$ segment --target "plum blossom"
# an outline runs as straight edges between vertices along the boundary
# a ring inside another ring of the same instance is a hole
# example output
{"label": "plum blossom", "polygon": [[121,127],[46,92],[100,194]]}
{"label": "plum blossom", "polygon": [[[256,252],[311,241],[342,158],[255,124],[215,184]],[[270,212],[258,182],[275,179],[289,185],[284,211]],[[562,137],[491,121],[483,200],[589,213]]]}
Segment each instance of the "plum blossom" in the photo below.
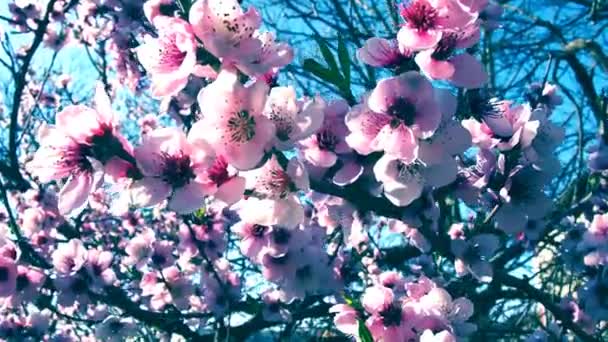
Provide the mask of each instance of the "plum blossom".
{"label": "plum blossom", "polygon": [[232,227],[232,230],[241,237],[240,245],[239,246],[242,254],[253,260],[260,261],[261,252],[269,243],[270,227],[257,224],[252,224],[241,221]]}
{"label": "plum blossom", "polygon": [[297,196],[299,190],[306,191],[309,187],[309,179],[305,167],[295,158],[290,159],[285,168],[279,164],[277,159],[273,154],[263,166],[255,170],[249,171],[244,175],[247,179],[247,187],[253,194],[235,205],[242,220],[248,223],[268,226],[281,225],[293,227],[304,221],[304,210]]}
{"label": "plum blossom", "polygon": [[32,172],[43,182],[57,181],[68,178],[60,191],[58,204],[59,212],[64,215],[72,213],[83,207],[87,201],[89,194],[98,187],[103,175],[103,165],[110,167],[115,164],[130,151],[130,146],[118,132],[118,120],[111,107],[110,100],[106,94],[102,85],[98,84],[95,95],[95,109],[82,105],[70,105],[56,115],[56,124],[52,126],[45,126],[39,132],[41,144],[29,166]]}
{"label": "plum blossom", "polygon": [[17,267],[17,273],[15,283],[15,292],[5,303],[13,307],[17,307],[23,303],[32,301],[39,295],[39,291],[43,284],[46,278],[43,272],[33,268],[19,265]]}
{"label": "plum blossom", "polygon": [[56,271],[61,274],[73,274],[79,271],[84,265],[87,259],[87,250],[81,240],[77,239],[71,239],[69,242],[60,244],[52,256],[53,261],[53,265]]}
{"label": "plum blossom", "polygon": [[422,51],[416,54],[415,59],[417,64],[425,74],[432,79],[441,80],[448,80],[456,86],[466,88],[481,88],[487,81],[487,75],[482,64],[473,56],[466,52],[459,53],[455,54],[455,50],[468,48],[477,42],[479,34],[478,29],[474,28],[467,31],[444,33],[442,37],[434,48]]}
{"label": "plum blossom", "polygon": [[228,163],[240,170],[252,169],[259,164],[266,150],[270,148],[270,144],[275,132],[275,128],[271,120],[262,114],[266,100],[267,86],[265,82],[258,81],[246,87],[240,84],[236,71],[229,69],[223,69],[215,81],[203,89],[198,96],[198,102],[202,112],[203,118],[195,123],[191,129],[208,141],[218,155],[222,155]]}
{"label": "plum blossom", "polygon": [[346,142],[357,152],[365,155],[375,151],[383,151],[387,154],[400,159],[405,163],[412,163],[418,155],[418,139],[423,139],[431,137],[441,122],[441,114],[433,96],[433,89],[430,83],[417,73],[412,71],[404,73],[399,76],[381,80],[369,96],[366,103],[369,109],[359,108],[352,111],[346,116],[346,124],[351,132],[346,138]]}
{"label": "plum blossom", "polygon": [[552,202],[543,191],[547,175],[534,169],[532,166],[525,166],[514,170],[509,174],[504,186],[499,192],[502,202],[494,217],[494,221],[498,227],[506,232],[511,233],[522,231],[526,224],[527,220],[542,219],[552,207]]}
{"label": "plum blossom", "polygon": [[366,321],[367,326],[375,340],[388,341],[404,341],[414,337],[412,332],[408,325],[412,323],[408,316],[408,311],[395,297],[391,289],[378,285],[366,289],[361,299],[361,303],[366,311],[371,315]]}
{"label": "plum blossom", "polygon": [[157,15],[153,18],[153,22],[159,33],[159,38],[150,38],[142,45],[136,49],[139,60],[150,75],[152,82],[151,90],[154,96],[159,97],[170,96],[175,95],[185,87],[188,81],[189,75],[193,72],[196,65],[196,42],[194,34],[188,22],[178,18],[168,17],[161,15]]}
{"label": "plum blossom", "polygon": [[275,42],[273,34],[258,32],[261,22],[261,18],[257,10],[251,7],[244,11],[237,0],[198,0],[191,5],[189,20],[196,35],[210,53],[221,59],[224,65],[233,65],[249,76],[261,76],[275,68],[284,66],[293,60],[293,51],[287,44]]}
{"label": "plum blossom", "polygon": [[337,329],[343,333],[347,335],[357,336],[359,331],[358,326],[358,317],[359,315],[355,309],[348,305],[344,304],[336,304],[329,309],[329,313],[335,313],[334,319],[334,323]]}
{"label": "plum blossom", "polygon": [[476,14],[468,12],[462,7],[458,1],[446,0],[413,0],[401,6],[400,13],[401,17],[405,20],[405,23],[398,32],[397,37],[401,51],[412,50],[419,50],[431,48],[437,44],[443,36],[442,32],[465,26],[476,19]]}
{"label": "plum blossom", "polygon": [[411,54],[408,52],[404,54],[399,49],[397,42],[394,40],[389,40],[376,37],[372,37],[365,42],[363,46],[357,50],[357,57],[361,62],[374,67],[383,67],[392,68],[397,67],[411,60]]}
{"label": "plum blossom", "polygon": [[211,165],[213,152],[208,144],[197,135],[201,131],[191,131],[188,137],[179,129],[171,127],[158,129],[145,135],[140,146],[135,149],[135,156],[139,167],[144,177],[133,185],[137,188],[135,196],[136,203],[145,206],[155,205],[167,198],[169,208],[181,213],[191,212],[201,207],[205,197],[213,192],[208,180],[206,171]]}
{"label": "plum blossom", "polygon": [[325,109],[325,116],[318,126],[314,135],[306,139],[301,142],[304,152],[304,156],[308,162],[316,166],[325,167],[330,167],[334,165],[338,158],[336,153],[344,153],[350,150],[344,141],[339,139],[347,133],[347,129],[343,122],[344,115],[348,112],[349,108],[345,100],[331,102]]}
{"label": "plum blossom", "polygon": [[480,234],[468,239],[456,239],[451,242],[451,250],[455,257],[455,268],[458,275],[462,276],[470,273],[477,279],[483,282],[491,282],[493,275],[493,271],[492,266],[489,260],[500,247],[500,241],[496,235],[488,234]]}
{"label": "plum blossom", "polygon": [[482,122],[472,119],[462,121],[463,126],[468,129],[473,137],[473,142],[484,148],[488,148],[496,146],[502,151],[508,151],[519,145],[521,148],[528,148],[536,136],[540,125],[538,118],[533,119],[531,107],[527,104],[513,106],[510,101],[500,101],[496,99],[474,99],[472,106],[472,110],[474,114],[481,118]]}
{"label": "plum blossom", "polygon": [[90,249],[87,254],[87,260],[84,267],[89,276],[89,280],[93,289],[100,289],[107,285],[111,285],[116,280],[116,276],[111,267],[110,268],[113,258],[113,254],[108,251],[101,251],[97,249]]}
{"label": "plum blossom", "polygon": [[263,114],[270,119],[275,127],[275,146],[282,150],[287,150],[294,147],[294,143],[308,137],[319,129],[323,123],[325,102],[322,98],[318,97],[300,100],[296,99],[296,93],[294,88],[290,86],[288,87],[276,87],[272,88],[266,102]]}

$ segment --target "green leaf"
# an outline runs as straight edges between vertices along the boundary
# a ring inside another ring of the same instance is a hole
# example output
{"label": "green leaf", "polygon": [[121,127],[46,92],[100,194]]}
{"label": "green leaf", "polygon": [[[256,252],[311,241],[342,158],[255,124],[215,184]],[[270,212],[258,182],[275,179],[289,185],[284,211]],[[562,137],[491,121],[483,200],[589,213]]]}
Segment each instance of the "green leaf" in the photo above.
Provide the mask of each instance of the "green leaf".
{"label": "green leaf", "polygon": [[350,306],[353,306],[354,305],[354,301],[353,298],[352,298],[345,294],[344,297],[345,302]]}
{"label": "green leaf", "polygon": [[366,326],[363,320],[359,319],[358,322],[358,331],[359,339],[363,342],[374,342],[373,338],[369,330]]}
{"label": "green leaf", "polygon": [[205,218],[206,210],[206,209],[207,208],[203,207],[194,212],[194,217],[200,220],[201,219]]}
{"label": "green leaf", "polygon": [[350,87],[351,75],[350,71],[351,63],[349,53],[346,45],[344,40],[343,40],[342,36],[338,36],[338,58],[342,70],[342,74],[344,75],[345,82],[348,87]]}
{"label": "green leaf", "polygon": [[304,70],[305,70],[324,80],[333,84],[339,83],[339,75],[336,74],[336,71],[327,68],[319,63],[313,59],[305,59],[303,65]]}
{"label": "green leaf", "polygon": [[321,37],[317,37],[315,38],[319,47],[319,49],[326,63],[330,70],[337,72],[339,69],[332,52],[331,51],[329,47]]}

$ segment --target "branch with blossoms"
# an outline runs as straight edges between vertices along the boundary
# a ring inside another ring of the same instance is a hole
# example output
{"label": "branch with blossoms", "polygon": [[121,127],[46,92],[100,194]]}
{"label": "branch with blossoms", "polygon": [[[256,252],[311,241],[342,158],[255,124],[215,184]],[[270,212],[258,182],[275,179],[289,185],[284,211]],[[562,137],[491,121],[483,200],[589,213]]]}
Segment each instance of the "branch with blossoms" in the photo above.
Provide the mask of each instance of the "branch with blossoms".
{"label": "branch with blossoms", "polygon": [[[486,71],[494,52],[485,49],[481,61],[476,51],[501,29],[501,6],[484,0],[421,0],[356,7],[339,0],[320,3],[316,13],[289,1],[284,3],[309,28],[319,55],[293,61],[301,52],[262,28],[262,16],[256,7],[233,0],[66,1],[50,0],[43,6],[26,0],[10,3],[8,25],[33,37],[23,56],[2,64],[13,73],[12,110],[2,121],[8,123],[7,165],[1,164],[0,297],[3,312],[0,339],[157,340],[178,335],[188,340],[219,341],[305,339],[375,341],[457,341],[489,338],[598,341],[606,338],[608,229],[605,194],[608,153],[603,139],[587,156],[587,166],[573,182],[564,184],[560,172],[567,133],[558,123],[563,100],[556,86],[548,82],[552,63],[539,83],[531,84],[520,103],[496,92],[491,85],[507,82]],[[593,76],[577,58],[578,49],[589,49],[600,62],[604,55],[600,44],[568,45],[558,59],[567,61],[588,98],[599,133],[608,100],[599,96]],[[99,77],[91,103],[81,100],[75,75],[62,75],[53,82],[55,61],[66,46],[78,47]],[[46,72],[35,70],[33,57],[40,45],[54,53]],[[560,37],[559,26],[532,16],[532,21]],[[554,274],[565,273],[576,287],[565,290]],[[335,40],[322,38],[323,26],[337,32]],[[385,34],[376,37],[370,24],[384,25]],[[549,187],[561,189],[549,196]]]}

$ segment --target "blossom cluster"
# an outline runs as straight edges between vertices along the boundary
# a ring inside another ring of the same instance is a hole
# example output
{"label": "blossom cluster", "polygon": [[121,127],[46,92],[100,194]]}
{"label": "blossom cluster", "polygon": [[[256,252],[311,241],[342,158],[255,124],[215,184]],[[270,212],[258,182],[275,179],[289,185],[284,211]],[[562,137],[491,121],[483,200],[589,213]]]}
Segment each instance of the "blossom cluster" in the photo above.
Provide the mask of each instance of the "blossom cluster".
{"label": "blossom cluster", "polygon": [[[94,46],[107,41],[119,83],[139,92],[147,88],[173,121],[162,121],[154,114],[138,118],[136,139],[124,132],[125,119],[113,107],[113,84],[98,82],[92,104],[67,104],[36,131],[39,145],[26,167],[34,188],[6,199],[14,209],[2,214],[0,237],[0,300],[8,310],[20,310],[29,303],[42,309],[2,320],[0,338],[19,335],[42,340],[53,316],[80,317],[95,325],[95,336],[102,340],[121,340],[138,334],[134,318],[151,317],[156,326],[164,326],[154,314],[165,313],[185,324],[187,332],[207,332],[210,322],[230,325],[232,312],[245,312],[258,322],[292,322],[291,309],[318,301],[333,316],[336,330],[348,335],[370,334],[374,341],[453,341],[465,339],[475,332],[473,301],[455,293],[453,284],[492,284],[503,272],[495,263],[497,252],[522,245],[532,248],[545,237],[547,227],[558,224],[568,227],[563,240],[572,269],[594,271],[577,298],[565,298],[560,307],[592,333],[596,323],[608,319],[605,291],[608,286],[608,215],[594,207],[590,220],[558,221],[550,214],[555,205],[545,191],[561,167],[555,151],[566,133],[550,119],[562,101],[555,86],[545,82],[531,85],[523,103],[507,100],[485,88],[489,77],[473,51],[484,31],[497,29],[502,7],[484,0],[408,0],[397,8],[402,22],[394,39],[371,37],[355,53],[360,62],[390,74],[355,99],[329,99],[320,95],[299,96],[302,90],[278,80],[295,55],[291,47],[263,29],[261,14],[254,6],[243,8],[238,0],[196,0],[187,6],[171,0],[55,2],[49,22],[59,26],[46,32],[44,42],[54,50],[74,41]],[[10,5],[13,26],[24,31],[35,30],[44,9],[36,2],[20,1]],[[376,243],[386,236],[398,237],[408,249],[407,272],[388,263],[389,248]],[[602,141],[590,154],[589,165],[592,171],[606,171],[606,145]],[[478,213],[468,218],[460,214],[444,219],[447,201]],[[76,340],[76,332],[68,326],[55,337]],[[75,6],[78,20],[67,26],[65,12]],[[66,93],[69,77],[57,84]],[[250,306],[250,296],[260,301]]]}

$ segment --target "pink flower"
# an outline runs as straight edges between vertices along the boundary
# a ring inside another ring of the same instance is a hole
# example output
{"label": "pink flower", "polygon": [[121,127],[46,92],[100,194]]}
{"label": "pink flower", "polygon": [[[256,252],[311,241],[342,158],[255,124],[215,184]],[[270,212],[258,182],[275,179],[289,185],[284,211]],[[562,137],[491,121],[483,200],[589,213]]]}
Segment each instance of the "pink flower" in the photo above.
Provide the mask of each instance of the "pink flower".
{"label": "pink flower", "polygon": [[430,165],[424,165],[419,162],[406,164],[403,160],[384,154],[376,163],[373,168],[376,179],[383,184],[384,194],[392,203],[398,206],[407,206],[421,196],[425,187],[442,187],[456,180],[457,172],[457,163]]}
{"label": "pink flower", "polygon": [[397,45],[398,42],[376,37],[372,37],[365,42],[363,47],[359,48],[357,51],[357,58],[362,62],[368,65],[376,67],[395,67],[400,65],[405,60],[410,59],[410,54],[401,54]]}
{"label": "pink flower", "polygon": [[329,313],[335,313],[334,319],[334,323],[337,329],[346,335],[357,336],[359,331],[358,324],[358,314],[356,310],[350,306],[345,304],[336,304],[329,309]]}
{"label": "pink flower", "polygon": [[304,210],[297,196],[297,191],[301,190],[306,191],[309,187],[308,175],[305,168],[296,158],[291,158],[285,170],[279,163],[274,155],[260,168],[246,173],[247,187],[253,192],[251,196],[237,204],[239,214],[242,220],[248,223],[270,226],[275,225],[282,225],[293,227],[304,221]]}
{"label": "pink flower", "polygon": [[473,315],[474,311],[473,303],[468,299],[463,297],[453,300],[449,293],[445,290],[436,286],[420,299],[420,307],[429,314],[435,315],[444,318],[453,323],[463,323],[469,319]]}
{"label": "pink flower", "polygon": [[[260,33],[256,32],[254,36],[258,41],[260,45],[259,50],[255,49],[253,53],[248,54],[241,51],[239,56],[236,57],[233,62],[243,73],[252,77],[261,78],[278,69],[287,65],[292,61],[294,56],[292,48],[287,43],[279,43],[275,41],[275,37],[273,33],[267,32]],[[223,63],[230,63],[230,59],[224,59]]]}
{"label": "pink flower", "polygon": [[346,142],[354,149],[361,154],[368,154],[374,151],[383,151],[387,154],[400,159],[407,163],[413,162],[418,154],[418,139],[430,138],[441,122],[441,114],[437,105],[433,98],[433,89],[430,83],[416,72],[410,71],[395,77],[381,80],[372,92],[367,100],[368,110],[358,108],[350,112],[346,118],[346,123],[351,132],[346,138]]}
{"label": "pink flower", "polygon": [[261,23],[261,19],[257,10],[253,6],[244,12],[237,0],[197,0],[190,9],[190,18],[195,33],[209,52],[215,56],[222,59],[223,65],[234,65],[247,75],[255,77],[264,75],[274,68],[281,67],[289,63],[293,58],[293,52],[287,44],[274,42],[274,36],[269,33],[257,33]]}
{"label": "pink flower", "polygon": [[212,192],[215,199],[226,205],[232,205],[242,198],[245,188],[246,179],[236,174],[237,170],[226,162],[226,158],[220,155],[215,158],[215,159],[212,165],[206,171],[206,175],[208,179],[207,185],[212,189],[208,191]]}
{"label": "pink flower", "polygon": [[203,137],[211,144],[218,155],[222,155],[228,163],[240,170],[252,169],[260,162],[274,135],[275,129],[271,121],[262,114],[266,98],[267,86],[265,82],[259,80],[246,88],[240,84],[235,70],[223,69],[216,80],[201,91],[198,97],[198,101],[202,112],[203,118],[193,125],[191,131]]}
{"label": "pink flower", "polygon": [[325,102],[322,98],[318,97],[311,99],[307,99],[297,100],[295,89],[291,87],[276,87],[272,88],[266,102],[263,114],[270,119],[275,127],[275,146],[282,150],[286,150],[294,148],[294,143],[308,137],[319,129],[323,122]]}
{"label": "pink flower", "polygon": [[478,39],[479,33],[478,28],[474,28],[472,32],[444,33],[442,37],[434,48],[419,52],[415,57],[416,63],[427,76],[435,80],[448,80],[457,87],[469,88],[481,88],[487,81],[487,75],[481,63],[474,57],[466,52],[455,54],[455,50],[467,48],[476,43]]}
{"label": "pink flower", "polygon": [[407,312],[396,299],[391,289],[378,285],[366,289],[361,300],[364,309],[372,315],[366,321],[367,326],[375,340],[391,342],[406,341],[413,333],[407,328],[406,324],[410,324]]}
{"label": "pink flower", "polygon": [[455,265],[457,275],[462,276],[471,273],[477,279],[483,282],[492,282],[493,272],[492,266],[489,260],[500,247],[500,242],[497,236],[490,234],[479,234],[468,240],[461,239],[453,240],[451,244],[451,250],[456,258]]}
{"label": "pink flower", "polygon": [[500,190],[500,196],[503,202],[494,217],[497,227],[508,233],[516,233],[522,231],[525,227],[527,220],[542,219],[552,207],[553,203],[551,199],[543,192],[543,188],[547,181],[547,174],[539,171],[530,165],[515,170],[510,173],[505,183],[504,187]]}
{"label": "pink flower", "polygon": [[93,288],[100,289],[107,285],[111,285],[116,279],[115,272],[110,268],[113,258],[112,253],[107,251],[101,251],[97,249],[90,249],[88,252],[85,268],[89,276],[89,279]]}
{"label": "pink flower", "polygon": [[348,104],[343,100],[336,100],[328,104],[324,111],[324,118],[319,128],[315,134],[305,139],[300,142],[302,152],[306,160],[314,166],[326,168],[332,167],[338,159],[338,154],[345,154],[352,151],[344,139],[349,131],[344,122],[345,116],[349,110]]}
{"label": "pink flower", "polygon": [[481,99],[471,100],[473,113],[482,120],[481,124],[479,121],[463,120],[463,126],[468,129],[473,137],[473,142],[481,147],[486,148],[496,146],[502,151],[507,151],[512,149],[519,144],[521,148],[528,148],[537,134],[542,118],[537,115],[533,119],[531,107],[528,104],[512,106],[510,101],[500,101],[496,99]]}
{"label": "pink flower", "polygon": [[261,18],[257,10],[251,6],[245,13],[237,0],[199,0],[194,3],[190,9],[190,21],[193,25],[193,29],[198,38],[202,40],[203,44],[208,51],[217,57],[222,58],[230,56],[237,53],[240,48],[244,49],[250,53],[252,47],[258,47],[258,41],[251,36],[261,26]]}
{"label": "pink flower", "polygon": [[246,223],[242,221],[234,225],[231,229],[242,238],[239,245],[242,254],[255,261],[260,262],[261,254],[262,250],[269,244],[269,238],[270,228],[266,226],[255,224]]}
{"label": "pink flower", "polygon": [[420,142],[419,157],[425,164],[430,165],[454,163],[454,156],[465,152],[471,145],[472,136],[463,126],[459,121],[454,118],[457,107],[457,101],[455,96],[445,89],[435,89],[435,97],[439,105],[442,115],[442,119],[438,128],[433,136]]}
{"label": "pink flower", "polygon": [[17,279],[18,275],[17,266],[14,260],[2,256],[0,259],[0,297],[7,297],[13,295],[15,292],[17,284]]}
{"label": "pink flower", "polygon": [[130,150],[129,144],[118,133],[117,117],[113,113],[110,102],[101,84],[96,88],[95,103],[95,109],[81,105],[68,106],[55,117],[56,125],[43,127],[39,132],[39,137],[42,145],[38,150],[29,166],[32,172],[44,183],[69,178],[63,186],[59,194],[58,208],[61,214],[69,214],[83,207],[87,200],[90,193],[98,187],[103,175],[102,164],[109,166],[120,160],[116,157],[125,156]]}
{"label": "pink flower", "polygon": [[158,31],[159,37],[147,39],[146,43],[136,49],[139,60],[150,75],[152,82],[152,94],[157,97],[176,95],[181,90],[187,85],[189,75],[194,71],[196,63],[196,40],[189,23],[179,18],[167,17],[160,15],[155,17],[153,22]]}
{"label": "pink flower", "polygon": [[138,269],[142,269],[146,264],[149,259],[152,255],[153,251],[153,245],[155,241],[155,235],[153,231],[147,227],[145,230],[131,239],[129,241],[125,249],[127,256],[123,261],[127,265],[133,265]]}
{"label": "pink flower", "polygon": [[59,244],[57,248],[52,254],[53,266],[58,273],[67,275],[76,273],[83,267],[87,259],[87,251],[81,240],[77,239],[72,239],[66,243]]}
{"label": "pink flower", "polygon": [[17,268],[16,284],[15,293],[10,297],[9,305],[13,307],[18,307],[24,303],[32,301],[37,297],[46,277],[42,272],[35,269],[24,266],[18,265]]}
{"label": "pink flower", "polygon": [[476,19],[476,16],[468,12],[462,7],[458,1],[448,0],[413,0],[401,7],[400,13],[406,23],[401,28],[398,33],[397,37],[401,51],[427,49],[436,45],[442,37],[443,31],[463,27]]}
{"label": "pink flower", "polygon": [[275,322],[288,321],[291,319],[291,315],[289,311],[281,306],[281,292],[276,290],[268,290],[261,294],[261,298],[265,305],[262,314],[266,321]]}
{"label": "pink flower", "polygon": [[161,128],[147,134],[142,138],[142,144],[135,149],[135,155],[139,167],[144,177],[135,183],[139,190],[136,194],[136,202],[143,206],[151,206],[159,203],[169,197],[168,205],[170,209],[180,213],[186,213],[194,211],[202,206],[204,197],[213,191],[209,188],[206,170],[211,164],[212,151],[206,142],[199,138],[191,131],[188,137],[178,128]]}

